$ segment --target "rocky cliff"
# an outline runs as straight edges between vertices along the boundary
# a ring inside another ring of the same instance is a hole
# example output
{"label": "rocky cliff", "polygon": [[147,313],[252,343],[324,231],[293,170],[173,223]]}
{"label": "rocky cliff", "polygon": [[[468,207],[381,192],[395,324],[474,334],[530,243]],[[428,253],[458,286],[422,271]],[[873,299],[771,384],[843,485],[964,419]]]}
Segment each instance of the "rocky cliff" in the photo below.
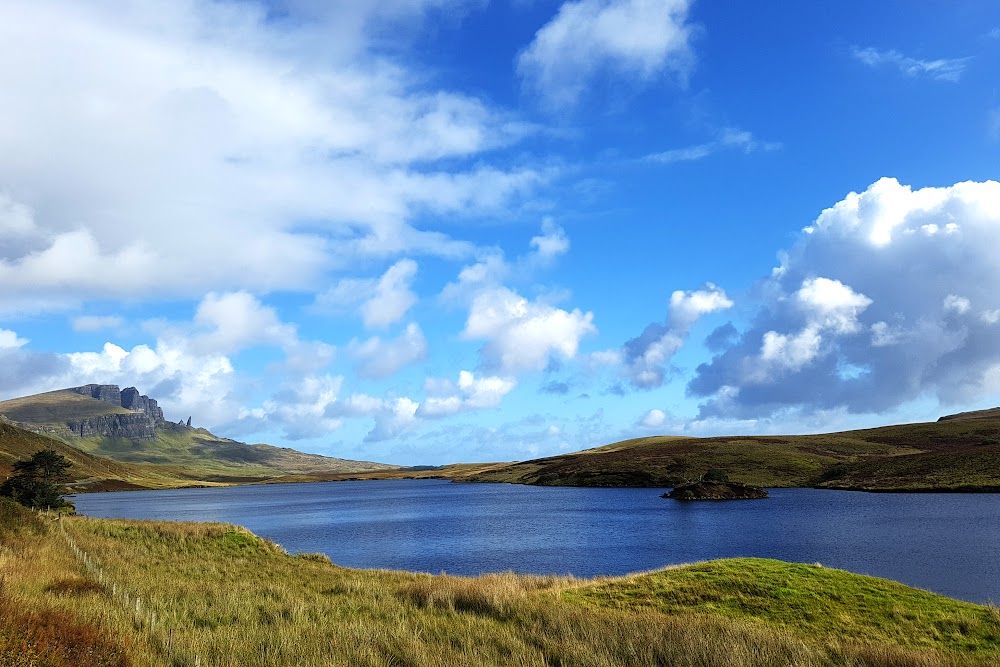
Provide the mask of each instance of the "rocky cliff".
{"label": "rocky cliff", "polygon": [[156,441],[156,424],[145,413],[136,413],[134,414],[113,414],[90,418],[77,422],[71,421],[66,425],[79,437],[107,437],[146,441]]}
{"label": "rocky cliff", "polygon": [[71,388],[68,391],[87,396],[122,407],[131,411],[143,413],[153,421],[154,425],[164,423],[164,418],[162,409],[158,407],[157,401],[139,393],[135,387],[129,387],[123,390],[119,389],[118,385],[107,385],[89,384],[83,386]]}
{"label": "rocky cliff", "polygon": [[158,407],[157,401],[139,393],[135,386],[122,390],[116,385],[89,384],[84,386],[69,388],[70,391],[118,406],[133,412],[135,414],[113,414],[91,417],[75,421],[67,421],[67,425],[74,434],[80,437],[109,437],[148,441],[156,440],[156,427],[164,425],[165,421],[162,409]]}

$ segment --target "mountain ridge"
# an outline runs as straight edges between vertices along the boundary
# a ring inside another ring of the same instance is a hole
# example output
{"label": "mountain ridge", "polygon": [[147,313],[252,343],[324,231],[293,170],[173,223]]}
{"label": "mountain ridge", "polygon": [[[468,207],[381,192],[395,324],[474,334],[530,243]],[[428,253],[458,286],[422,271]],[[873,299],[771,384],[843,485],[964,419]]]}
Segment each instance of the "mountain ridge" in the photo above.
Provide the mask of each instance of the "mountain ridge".
{"label": "mountain ridge", "polygon": [[[232,484],[273,481],[294,481],[298,478],[398,470],[400,466],[324,456],[266,444],[248,444],[215,435],[206,429],[193,427],[188,423],[167,421],[156,400],[140,394],[134,386],[122,390],[116,385],[89,384],[3,401],[0,405],[0,474],[15,460],[31,453],[24,451],[26,441],[36,448],[53,448],[72,460],[75,466],[82,466],[73,481],[76,490],[106,490],[114,488],[167,488],[179,486]],[[101,461],[114,462],[103,467]]]}

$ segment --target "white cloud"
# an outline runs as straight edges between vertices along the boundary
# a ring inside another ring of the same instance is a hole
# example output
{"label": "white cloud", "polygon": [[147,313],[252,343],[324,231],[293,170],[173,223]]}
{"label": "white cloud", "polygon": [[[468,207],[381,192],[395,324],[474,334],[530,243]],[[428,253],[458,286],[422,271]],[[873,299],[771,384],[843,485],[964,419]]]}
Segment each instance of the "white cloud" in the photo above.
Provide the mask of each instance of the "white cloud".
{"label": "white cloud", "polygon": [[884,65],[895,66],[900,72],[909,77],[919,77],[924,76],[937,80],[957,82],[960,78],[971,57],[927,60],[916,59],[905,55],[895,50],[882,50],[871,47],[864,48],[854,47],[851,52],[852,56],[862,63],[870,67],[878,67]]}
{"label": "white cloud", "polygon": [[980,314],[980,318],[984,323],[992,325],[1000,323],[1000,308],[996,309],[984,311]]}
{"label": "white cloud", "polygon": [[530,301],[508,288],[499,287],[480,291],[473,300],[462,337],[471,340],[486,340],[480,353],[485,367],[498,369],[506,373],[544,370],[553,355],[563,359],[575,358],[581,338],[596,331],[592,313],[583,313],[578,308],[570,312],[536,300]]}
{"label": "white cloud", "polygon": [[400,260],[386,271],[375,287],[374,294],[362,305],[361,310],[364,322],[367,327],[383,327],[400,321],[417,301],[417,297],[410,288],[412,280],[417,271],[417,263],[411,260]]}
{"label": "white cloud", "polygon": [[896,344],[905,339],[906,333],[899,329],[894,328],[886,322],[880,321],[871,325],[871,343],[873,347],[879,347]]}
{"label": "white cloud", "polygon": [[296,440],[324,436],[337,430],[343,425],[340,419],[330,416],[331,406],[336,405],[343,383],[343,376],[311,375],[296,379],[283,385],[273,396],[256,409],[241,409],[238,416],[227,428],[251,433],[270,428],[278,427],[283,431],[285,438]]}
{"label": "white cloud", "polygon": [[569,240],[564,230],[553,222],[549,217],[543,221],[542,228],[542,234],[531,239],[531,247],[535,249],[540,259],[546,261],[558,256],[566,253],[569,249],[570,245]]}
{"label": "white cloud", "polygon": [[471,372],[462,370],[456,384],[448,380],[430,379],[424,384],[426,397],[417,414],[422,417],[433,418],[453,415],[462,412],[473,410],[494,408],[500,405],[504,397],[517,386],[516,379],[508,377],[489,376],[478,378]]}
{"label": "white cloud", "polygon": [[337,312],[354,307],[358,307],[365,326],[371,328],[381,328],[400,321],[417,301],[417,296],[412,290],[411,285],[418,269],[417,263],[410,259],[403,259],[390,266],[379,279],[343,279],[316,297],[315,306],[318,311]]}
{"label": "white cloud", "polygon": [[34,220],[34,213],[28,206],[14,200],[7,194],[0,190],[0,240],[3,244],[0,248],[0,259],[4,259],[15,254],[6,246],[37,234],[38,230]]}
{"label": "white cloud", "polygon": [[79,316],[72,319],[72,327],[74,331],[81,332],[90,332],[120,328],[124,323],[124,319],[119,316]]}
{"label": "white cloud", "polygon": [[357,371],[360,376],[369,379],[380,379],[390,377],[406,366],[422,360],[426,357],[428,348],[426,339],[420,327],[414,323],[410,323],[399,337],[394,339],[384,340],[377,336],[360,343],[356,342],[351,344],[350,351],[358,361]]}
{"label": "white cloud", "polygon": [[704,315],[728,309],[734,304],[722,289],[710,283],[702,290],[690,291],[676,290],[671,295],[666,322],[649,323],[640,336],[625,343],[621,354],[625,363],[624,372],[634,387],[651,388],[663,385],[666,365],[677,351],[681,348],[693,325]]}
{"label": "white cloud", "polygon": [[373,399],[367,396],[351,398],[349,409],[356,410],[357,415],[366,414],[375,418],[375,425],[365,437],[365,442],[379,442],[399,436],[415,427],[420,422],[416,414],[420,404],[406,397],[399,397],[391,399]]}
{"label": "white cloud", "polygon": [[752,376],[754,380],[765,381],[770,379],[772,368],[778,368],[784,370],[798,370],[812,361],[818,355],[822,339],[816,326],[809,326],[794,335],[781,334],[774,331],[769,331],[764,334],[762,341],[760,355],[761,364]]}
{"label": "white cloud", "polygon": [[718,132],[719,136],[713,141],[686,147],[673,149],[647,155],[645,160],[668,164],[676,162],[693,161],[701,159],[722,151],[735,150],[748,154],[758,151],[771,151],[781,149],[781,143],[761,141],[753,137],[751,132],[734,128],[726,128]]}
{"label": "white cloud", "polygon": [[728,298],[723,290],[714,284],[708,283],[705,290],[689,291],[677,290],[672,293],[670,300],[668,320],[672,328],[677,331],[686,331],[692,326],[703,316],[710,313],[728,309],[733,306],[733,302]]}
{"label": "white cloud", "polygon": [[391,401],[389,415],[377,421],[375,429],[366,436],[366,441],[378,441],[387,439],[398,435],[413,426],[416,422],[416,414],[419,404],[404,396]]}
{"label": "white cloud", "polygon": [[667,415],[663,410],[657,409],[650,409],[643,417],[640,421],[640,425],[645,428],[654,429],[662,427],[667,422]]}
{"label": "white cloud", "polygon": [[972,307],[969,299],[952,294],[948,294],[943,301],[943,308],[945,311],[954,313],[958,315],[962,315],[968,312]]}
{"label": "white cloud", "polygon": [[518,71],[528,86],[538,93],[549,107],[563,107],[575,103],[595,76],[604,70],[645,82],[666,70],[685,76],[693,62],[690,44],[692,29],[686,21],[690,0],[577,0],[563,3],[555,17],[537,32],[533,41],[518,57]]}
{"label": "white cloud", "polygon": [[703,397],[703,418],[760,418],[791,410],[807,414],[814,411],[878,412],[892,409],[914,399],[933,397],[944,403],[973,401],[982,396],[985,370],[1000,363],[992,314],[1000,311],[1000,268],[993,249],[1000,247],[1000,183],[991,181],[915,190],[884,177],[861,193],[851,193],[821,214],[782,256],[782,264],[756,291],[763,296],[757,314],[741,334],[731,338],[709,363],[701,365],[687,388],[692,395]]}
{"label": "white cloud", "polygon": [[805,313],[810,327],[814,327],[818,330],[827,329],[839,334],[856,333],[859,329],[858,316],[872,304],[872,300],[862,294],[857,293],[839,281],[821,277],[806,279],[796,294],[797,301]]}
{"label": "white cloud", "polygon": [[530,242],[531,251],[508,261],[500,249],[490,249],[482,253],[475,264],[465,266],[460,272],[457,280],[446,285],[439,295],[438,300],[444,305],[464,304],[469,303],[474,296],[485,289],[502,286],[508,280],[525,280],[536,274],[539,269],[549,268],[557,258],[567,253],[570,247],[570,240],[564,229],[548,217],[542,220],[540,235],[533,236]]}
{"label": "white cloud", "polygon": [[66,307],[90,298],[199,296],[208,291],[312,290],[330,270],[342,270],[365,258],[415,253],[468,257],[474,248],[440,233],[418,230],[413,221],[426,214],[467,215],[508,206],[552,176],[530,167],[495,168],[474,158],[522,139],[532,128],[476,98],[429,87],[428,80],[378,49],[376,36],[386,20],[469,3],[406,3],[406,12],[370,8],[367,3],[334,3],[320,16],[296,13],[305,5],[288,6],[288,20],[273,21],[257,3],[160,3],[138,0],[114,4],[42,0],[0,5],[0,60],[19,64],[0,71],[6,102],[0,108],[0,293],[0,302],[24,309]]}
{"label": "white cloud", "polygon": [[195,326],[208,330],[195,338],[194,346],[201,349],[232,353],[254,344],[266,344],[285,347],[297,341],[296,326],[281,322],[274,308],[265,306],[253,295],[243,291],[223,294],[208,293],[198,306],[194,319]]}
{"label": "white cloud", "polygon": [[22,347],[28,343],[28,340],[18,337],[15,331],[0,329],[0,349],[14,349]]}

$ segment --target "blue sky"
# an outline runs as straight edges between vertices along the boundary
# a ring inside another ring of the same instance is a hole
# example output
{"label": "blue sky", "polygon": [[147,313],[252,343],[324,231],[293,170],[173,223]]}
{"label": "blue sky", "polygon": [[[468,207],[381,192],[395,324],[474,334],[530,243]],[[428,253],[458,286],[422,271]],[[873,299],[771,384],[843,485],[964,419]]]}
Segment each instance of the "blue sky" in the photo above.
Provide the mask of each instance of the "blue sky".
{"label": "blue sky", "polygon": [[92,382],[135,385],[161,402],[169,419],[187,419],[225,436],[337,456],[407,464],[521,459],[576,450],[640,435],[815,432],[935,418],[947,412],[1000,405],[1000,183],[1000,8],[993,2],[714,3],[683,0],[387,0],[383,2],[31,1],[0,5],[0,9],[0,399]]}

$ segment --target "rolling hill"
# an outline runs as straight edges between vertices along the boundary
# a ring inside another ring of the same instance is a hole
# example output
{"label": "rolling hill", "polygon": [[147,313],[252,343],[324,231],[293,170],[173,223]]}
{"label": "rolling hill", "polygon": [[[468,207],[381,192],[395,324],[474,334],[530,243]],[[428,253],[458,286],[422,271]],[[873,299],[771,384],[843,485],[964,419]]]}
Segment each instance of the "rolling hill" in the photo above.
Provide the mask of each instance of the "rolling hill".
{"label": "rolling hill", "polygon": [[541,485],[669,487],[698,477],[713,467],[725,471],[732,480],[759,486],[780,487],[814,486],[839,489],[917,491],[1000,491],[1000,409],[948,416],[937,422],[901,425],[817,435],[783,436],[748,436],[697,438],[658,436],[634,439],[580,452],[496,466],[468,476],[467,481],[504,482]]}
{"label": "rolling hill", "polygon": [[293,481],[300,477],[396,470],[397,466],[321,456],[264,444],[248,444],[217,436],[205,429],[164,420],[156,401],[140,395],[133,387],[120,392],[116,385],[87,385],[0,402],[0,474],[6,474],[12,462],[43,448],[56,450],[72,461],[75,488],[79,490],[103,490],[133,488],[167,488],[181,486],[225,484],[271,481]]}

